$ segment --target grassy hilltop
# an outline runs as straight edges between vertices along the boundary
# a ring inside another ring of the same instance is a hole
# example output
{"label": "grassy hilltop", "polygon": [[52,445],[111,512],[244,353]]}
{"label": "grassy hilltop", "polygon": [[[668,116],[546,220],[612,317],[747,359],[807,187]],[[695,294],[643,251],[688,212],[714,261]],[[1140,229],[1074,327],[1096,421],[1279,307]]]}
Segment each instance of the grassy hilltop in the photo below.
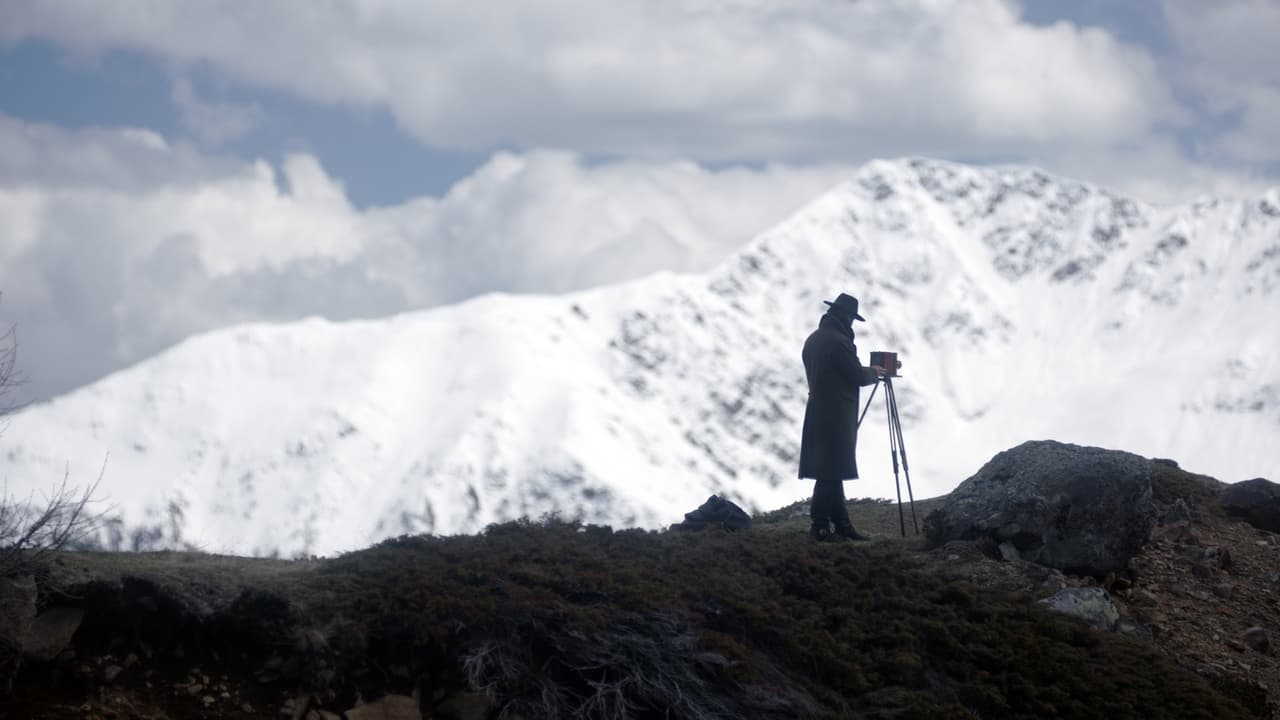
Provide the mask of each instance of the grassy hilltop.
{"label": "grassy hilltop", "polygon": [[[71,603],[88,609],[69,658],[22,668],[5,717],[301,717],[307,706],[335,714],[387,694],[412,696],[426,717],[777,718],[1244,718],[1256,715],[1140,638],[1096,632],[1077,620],[1048,613],[1027,590],[1037,576],[1007,574],[979,543],[954,543],[928,551],[917,538],[899,539],[897,506],[879,501],[855,501],[849,504],[855,523],[880,538],[865,544],[818,544],[807,538],[803,504],[758,516],[751,532],[645,532],[552,521],[503,523],[478,535],[446,538],[404,537],[329,560],[280,561],[175,553],[62,555],[46,578],[45,604]],[[916,503],[920,518],[939,502]]]}

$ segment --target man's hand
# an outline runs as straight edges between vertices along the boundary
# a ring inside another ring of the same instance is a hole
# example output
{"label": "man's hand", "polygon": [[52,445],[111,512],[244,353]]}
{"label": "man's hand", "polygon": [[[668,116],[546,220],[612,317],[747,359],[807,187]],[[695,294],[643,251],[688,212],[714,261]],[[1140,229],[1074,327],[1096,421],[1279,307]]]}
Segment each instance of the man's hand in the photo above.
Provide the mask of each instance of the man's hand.
{"label": "man's hand", "polygon": [[888,373],[885,368],[877,365],[874,365],[869,368],[874,371],[877,378],[881,378],[885,377]]}

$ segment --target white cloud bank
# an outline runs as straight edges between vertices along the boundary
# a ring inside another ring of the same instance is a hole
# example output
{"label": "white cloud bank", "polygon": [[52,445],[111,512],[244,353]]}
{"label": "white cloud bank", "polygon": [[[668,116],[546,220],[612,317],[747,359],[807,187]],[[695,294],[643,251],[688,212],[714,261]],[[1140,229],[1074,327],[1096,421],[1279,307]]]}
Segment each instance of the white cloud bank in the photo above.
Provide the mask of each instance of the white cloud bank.
{"label": "white cloud bank", "polygon": [[309,155],[289,156],[281,167],[208,158],[146,130],[66,131],[0,117],[0,151],[0,188],[0,317],[18,321],[21,363],[35,398],[66,390],[144,357],[195,332],[245,320],[286,320],[316,314],[339,318],[382,315],[456,301],[489,291],[556,292],[633,278],[661,269],[700,270],[839,181],[845,171],[832,167],[707,170],[691,163],[618,162],[591,166],[564,152],[499,153],[442,197],[421,197],[396,206],[359,210],[350,205],[341,185]]}
{"label": "white cloud bank", "polygon": [[477,148],[508,145],[709,161],[847,159],[908,153],[1036,153],[1145,142],[1153,127],[1187,121],[1146,49],[1122,44],[1102,30],[1063,23],[1041,28],[1022,21],[1016,4],[999,0],[832,1],[826,0],[763,0],[629,3],[567,0],[497,5],[462,1],[366,0],[319,4],[305,0],[259,3],[155,3],[138,0],[69,0],[25,5],[9,13],[0,38],[47,37],[92,53],[115,48],[139,49],[184,65],[208,64],[251,86],[278,89],[323,103],[387,108],[410,133],[430,146]]}
{"label": "white cloud bank", "polygon": [[1202,2],[1198,0],[1165,0],[1164,7],[1170,30],[1181,52],[1179,76],[1190,91],[1198,93],[1216,113],[1236,117],[1236,121],[1218,136],[1207,141],[1204,150],[1245,165],[1280,164],[1280,4],[1272,0],[1232,0],[1224,2]]}
{"label": "white cloud bank", "polygon": [[[566,0],[498,5],[452,0],[384,0],[158,3],[141,0],[67,0],[11,5],[0,28],[0,43],[40,37],[92,54],[115,49],[142,50],[174,68],[208,68],[230,81],[344,107],[386,109],[407,132],[426,145],[450,149],[551,148],[616,157],[707,162],[861,162],[875,157],[921,155],[973,161],[1023,161],[1170,202],[1201,192],[1251,193],[1276,173],[1280,78],[1274,71],[1280,13],[1272,0],[1165,0],[1163,11],[1173,46],[1168,53],[1121,41],[1105,29],[1062,22],[1043,27],[1023,20],[1020,3],[1010,0],[660,0],[649,2]],[[177,81],[173,94],[193,131],[211,141],[234,136],[254,123],[253,109],[201,101]]]}

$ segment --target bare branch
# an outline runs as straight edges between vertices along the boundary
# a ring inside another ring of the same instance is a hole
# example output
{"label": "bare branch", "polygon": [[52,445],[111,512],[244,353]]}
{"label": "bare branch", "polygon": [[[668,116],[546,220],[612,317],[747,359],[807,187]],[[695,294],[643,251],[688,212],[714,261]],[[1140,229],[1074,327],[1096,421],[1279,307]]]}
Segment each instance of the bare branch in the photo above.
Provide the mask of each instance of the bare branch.
{"label": "bare branch", "polygon": [[69,486],[69,472],[65,473],[63,478],[47,496],[37,501],[34,495],[21,502],[5,493],[0,499],[0,577],[38,565],[53,553],[72,548],[96,533],[102,522],[105,513],[89,511],[105,472],[106,460],[95,482],[82,490]]}
{"label": "bare branch", "polygon": [[[82,490],[69,486],[69,470],[47,496],[37,501],[34,493],[22,503],[8,494],[7,482],[0,497],[0,578],[39,563],[52,553],[71,548],[95,534],[102,523],[104,513],[90,513],[89,508],[105,473],[106,458],[96,481]],[[11,326],[0,335],[0,432],[7,416],[19,408],[8,396],[22,382],[16,367],[17,353],[16,330]]]}

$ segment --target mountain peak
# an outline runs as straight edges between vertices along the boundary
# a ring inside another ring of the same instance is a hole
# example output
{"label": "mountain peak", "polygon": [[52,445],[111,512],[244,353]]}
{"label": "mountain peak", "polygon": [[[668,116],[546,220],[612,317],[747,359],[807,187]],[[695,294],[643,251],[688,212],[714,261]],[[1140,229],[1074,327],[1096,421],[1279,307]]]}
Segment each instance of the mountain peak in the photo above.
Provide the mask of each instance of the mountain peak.
{"label": "mountain peak", "polygon": [[[467,533],[493,522],[551,512],[589,522],[657,527],[714,493],[753,509],[783,504],[810,492],[794,475],[807,390],[798,351],[830,299],[842,291],[859,296],[868,322],[858,326],[858,351],[897,350],[907,371],[895,384],[918,497],[948,491],[1000,448],[1041,437],[1182,458],[1190,465],[1229,480],[1277,473],[1271,442],[1280,419],[1280,332],[1269,322],[1280,275],[1280,199],[1274,191],[1260,199],[1157,208],[1029,167],[981,168],[908,157],[875,162],[700,276],[662,273],[624,284],[557,296],[496,295],[380,320],[257,325],[208,333],[110,378],[19,414],[0,441],[17,494],[39,489],[71,469],[72,480],[93,478],[109,453],[102,489],[120,509],[113,542],[123,547],[200,545],[213,551],[296,554],[336,552],[404,532]],[[862,479],[848,487],[853,495],[891,497],[897,492],[878,397],[859,442]]]}

